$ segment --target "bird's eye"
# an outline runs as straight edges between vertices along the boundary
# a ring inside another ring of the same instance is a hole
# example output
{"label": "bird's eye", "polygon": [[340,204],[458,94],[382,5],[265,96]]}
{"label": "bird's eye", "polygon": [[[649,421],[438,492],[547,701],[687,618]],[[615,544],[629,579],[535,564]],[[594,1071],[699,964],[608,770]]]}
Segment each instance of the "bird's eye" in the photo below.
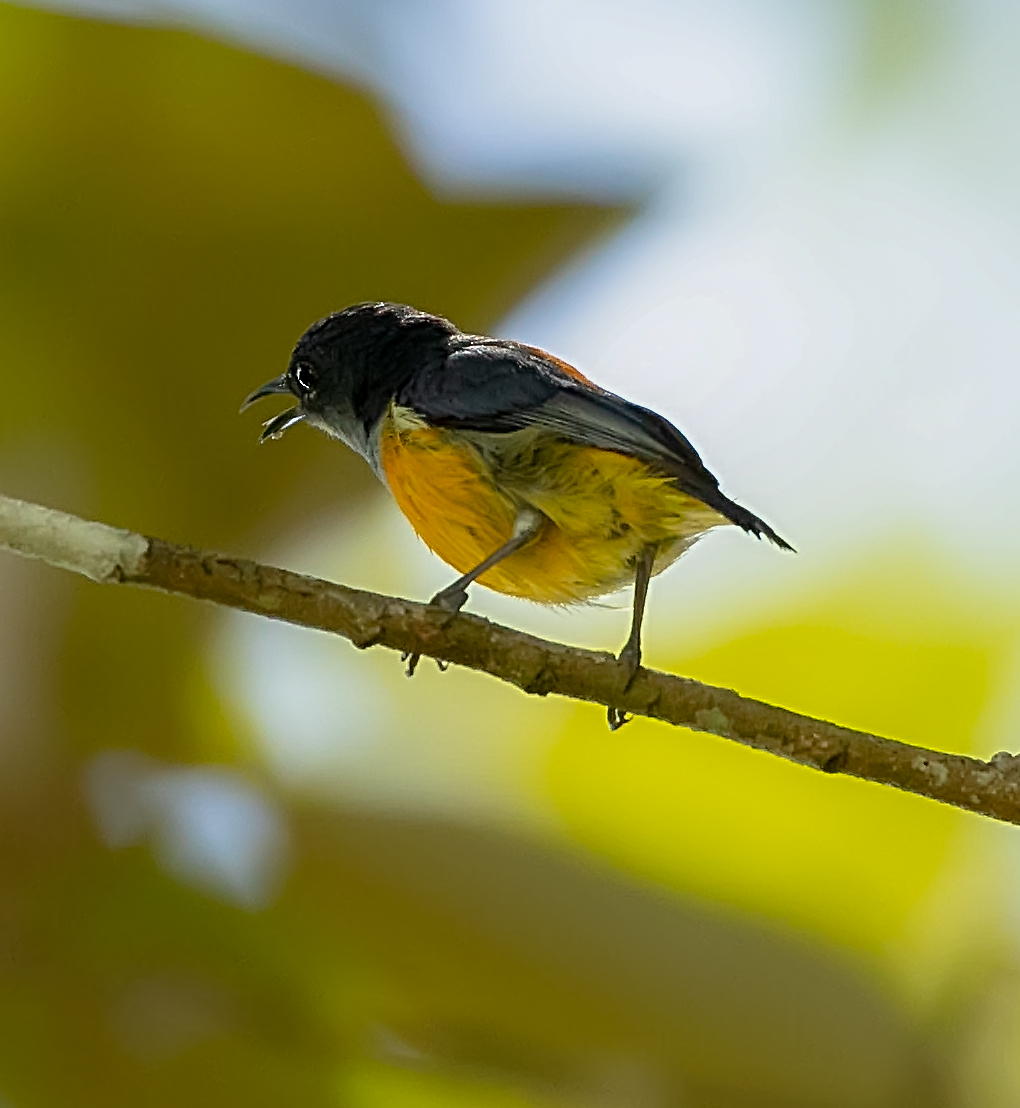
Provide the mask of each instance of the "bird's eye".
{"label": "bird's eye", "polygon": [[318,374],[315,366],[308,362],[299,362],[295,367],[293,372],[294,378],[299,388],[303,394],[309,394],[314,391],[318,381]]}

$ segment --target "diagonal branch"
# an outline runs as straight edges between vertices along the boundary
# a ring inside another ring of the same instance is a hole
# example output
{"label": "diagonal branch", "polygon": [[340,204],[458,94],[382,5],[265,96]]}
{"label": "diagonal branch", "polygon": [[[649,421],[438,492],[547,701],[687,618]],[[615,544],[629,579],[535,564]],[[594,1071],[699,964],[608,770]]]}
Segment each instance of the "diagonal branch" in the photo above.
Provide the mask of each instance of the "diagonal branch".
{"label": "diagonal branch", "polygon": [[146,586],[337,634],[362,649],[377,645],[483,671],[534,695],[558,694],[720,736],[829,773],[841,773],[894,787],[1004,821],[1020,824],[1020,757],[1001,752],[988,761],[944,753],[840,727],[685,678],[643,669],[625,692],[626,669],[611,655],[550,642],[468,614],[453,614],[418,603],[351,588],[226,555],[198,551],[0,496],[0,547],[84,574],[97,582]]}

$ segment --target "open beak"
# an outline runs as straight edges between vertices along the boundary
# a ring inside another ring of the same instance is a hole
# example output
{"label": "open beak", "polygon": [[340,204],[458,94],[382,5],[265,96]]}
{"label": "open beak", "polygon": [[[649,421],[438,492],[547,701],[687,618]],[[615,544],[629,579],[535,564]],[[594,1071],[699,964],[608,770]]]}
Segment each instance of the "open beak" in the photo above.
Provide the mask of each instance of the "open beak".
{"label": "open beak", "polygon": [[[286,410],[265,422],[259,439],[259,443],[278,438],[292,425],[303,420],[306,414],[297,406]],[[284,394],[292,395],[285,375],[281,375],[262,386],[247,397],[241,407],[242,412],[258,400],[271,395]]]}
{"label": "open beak", "polygon": [[263,430],[258,441],[262,443],[271,439],[278,439],[290,427],[305,418],[305,414],[299,407],[288,409],[267,421],[263,425]]}
{"label": "open beak", "polygon": [[239,411],[243,412],[258,400],[271,395],[290,393],[285,374],[270,381],[253,392],[245,399]]}
{"label": "open beak", "polygon": [[258,438],[258,442],[264,442],[268,439],[279,439],[280,435],[288,429],[305,418],[305,413],[299,408],[289,408],[284,412],[280,412],[279,416],[275,416],[262,423],[262,432]]}

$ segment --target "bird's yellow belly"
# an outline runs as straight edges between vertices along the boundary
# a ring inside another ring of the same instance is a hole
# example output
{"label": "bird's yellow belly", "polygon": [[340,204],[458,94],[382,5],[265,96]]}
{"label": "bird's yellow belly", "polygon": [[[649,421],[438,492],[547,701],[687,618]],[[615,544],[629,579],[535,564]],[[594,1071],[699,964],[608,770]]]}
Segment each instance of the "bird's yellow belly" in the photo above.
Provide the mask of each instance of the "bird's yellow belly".
{"label": "bird's yellow belly", "polygon": [[467,573],[511,538],[518,512],[529,505],[545,518],[537,538],[478,578],[480,583],[496,591],[544,603],[569,604],[592,599],[633,583],[636,556],[650,543],[659,548],[653,572],[662,572],[704,531],[729,521],[701,502],[679,491],[673,482],[638,459],[602,449],[573,444],[548,434],[489,437],[499,450],[480,449],[461,433],[400,421],[391,414],[382,425],[379,443],[380,462],[393,496],[425,544],[460,573]]}

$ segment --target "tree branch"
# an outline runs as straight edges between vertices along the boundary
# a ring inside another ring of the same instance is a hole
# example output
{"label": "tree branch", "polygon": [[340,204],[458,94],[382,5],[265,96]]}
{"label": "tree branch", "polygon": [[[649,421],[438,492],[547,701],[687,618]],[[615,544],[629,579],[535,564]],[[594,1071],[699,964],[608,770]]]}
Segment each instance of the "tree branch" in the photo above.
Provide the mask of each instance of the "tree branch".
{"label": "tree branch", "polygon": [[123,583],[150,587],[337,634],[363,649],[377,645],[483,671],[535,695],[559,694],[719,736],[828,773],[842,773],[897,788],[1007,822],[1020,823],[1020,757],[1001,752],[988,761],[944,753],[840,727],[685,678],[643,669],[625,692],[626,669],[611,655],[552,643],[469,614],[452,614],[426,605],[351,588],[226,555],[198,551],[0,496],[0,547],[74,571],[102,583]]}

